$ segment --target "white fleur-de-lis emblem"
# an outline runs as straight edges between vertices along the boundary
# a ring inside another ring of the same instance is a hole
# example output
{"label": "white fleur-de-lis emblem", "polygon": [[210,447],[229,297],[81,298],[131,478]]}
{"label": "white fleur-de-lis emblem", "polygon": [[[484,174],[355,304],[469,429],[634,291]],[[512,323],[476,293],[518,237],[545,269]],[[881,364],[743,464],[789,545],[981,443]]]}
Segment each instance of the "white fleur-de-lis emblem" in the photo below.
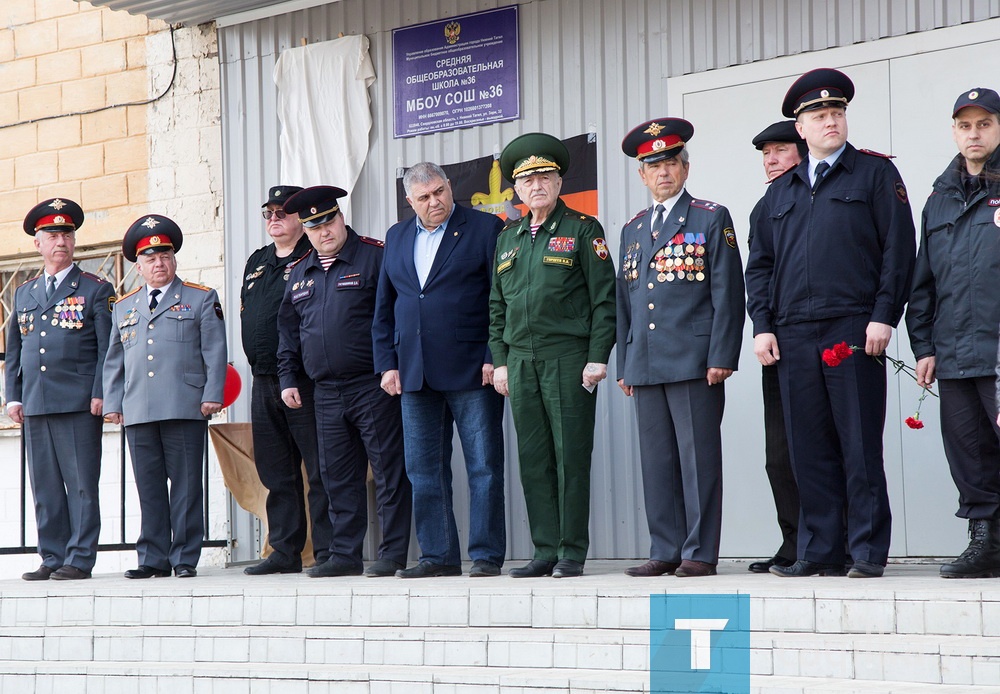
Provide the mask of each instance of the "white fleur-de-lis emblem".
{"label": "white fleur-de-lis emblem", "polygon": [[160,223],[157,220],[151,217],[147,217],[147,218],[142,224],[142,226],[152,229]]}

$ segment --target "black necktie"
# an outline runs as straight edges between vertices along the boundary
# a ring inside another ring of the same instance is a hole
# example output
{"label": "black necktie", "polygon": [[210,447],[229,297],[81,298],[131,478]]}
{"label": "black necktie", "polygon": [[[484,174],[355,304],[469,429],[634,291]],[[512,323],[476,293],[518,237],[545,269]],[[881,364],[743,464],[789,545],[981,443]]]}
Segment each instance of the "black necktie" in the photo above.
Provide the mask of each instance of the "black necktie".
{"label": "black necktie", "polygon": [[50,300],[54,292],[56,280],[55,276],[49,276],[47,279],[46,291],[45,294],[46,300]]}
{"label": "black necktie", "polygon": [[158,303],[158,297],[161,293],[161,289],[153,289],[150,293],[150,299],[149,306],[151,313],[157,307]]}
{"label": "black necktie", "polygon": [[651,234],[653,240],[656,241],[664,224],[665,208],[662,204],[657,204],[655,208],[655,213],[652,221]]}
{"label": "black necktie", "polygon": [[830,166],[826,161],[820,161],[815,168],[813,185],[811,190],[814,193],[823,177]]}

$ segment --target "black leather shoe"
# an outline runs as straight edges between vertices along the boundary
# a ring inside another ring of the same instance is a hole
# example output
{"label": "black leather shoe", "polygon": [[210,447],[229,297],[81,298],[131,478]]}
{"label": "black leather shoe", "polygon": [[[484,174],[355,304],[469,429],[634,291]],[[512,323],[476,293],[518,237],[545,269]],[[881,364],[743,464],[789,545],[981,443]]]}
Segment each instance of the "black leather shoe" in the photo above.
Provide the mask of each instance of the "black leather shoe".
{"label": "black leather shoe", "polygon": [[776,555],[771,558],[766,560],[750,563],[747,570],[754,573],[768,573],[771,566],[788,567],[795,563],[793,561],[777,555]]}
{"label": "black leather shoe", "polygon": [[854,560],[853,564],[846,574],[850,578],[875,578],[882,577],[884,572],[885,566],[863,560]]}
{"label": "black leather shoe", "polygon": [[969,524],[970,543],[964,552],[952,562],[941,566],[939,573],[943,578],[984,578],[1000,576],[1000,522],[996,519],[970,519]]}
{"label": "black leather shoe", "polygon": [[828,564],[803,560],[799,560],[787,567],[773,566],[768,570],[771,574],[782,577],[834,576],[845,576],[843,564]]}
{"label": "black leather shoe", "polygon": [[398,578],[418,578],[435,577],[458,576],[462,575],[462,570],[460,566],[441,565],[426,561],[422,561],[415,566],[408,569],[403,569],[396,571],[395,576]]}
{"label": "black leather shoe", "polygon": [[65,565],[53,572],[50,577],[53,580],[79,580],[91,578],[91,573],[70,565]]}
{"label": "black leather shoe", "polygon": [[556,565],[556,562],[541,560],[534,560],[521,567],[511,569],[508,573],[512,578],[527,578],[542,577],[551,575]]}
{"label": "black leather shoe", "polygon": [[672,574],[680,566],[680,562],[666,562],[652,559],[641,565],[627,568],[624,572],[626,575],[634,577],[654,577]]}
{"label": "black leather shoe", "polygon": [[363,567],[347,561],[333,557],[322,564],[312,567],[306,571],[307,575],[312,578],[354,576],[362,575],[363,571]]}
{"label": "black leather shoe", "polygon": [[55,571],[55,569],[44,564],[41,564],[37,570],[22,574],[22,579],[28,581],[37,581],[48,580]]}
{"label": "black leather shoe", "polygon": [[181,564],[174,567],[174,573],[177,578],[191,578],[197,576],[197,571],[194,566]]}
{"label": "black leather shoe", "polygon": [[283,574],[300,573],[302,569],[301,559],[289,561],[273,552],[269,557],[255,565],[244,568],[244,574],[252,576],[278,574]]}
{"label": "black leather shoe", "polygon": [[157,569],[157,568],[145,565],[141,565],[135,569],[127,570],[124,574],[125,577],[131,579],[146,579],[156,577],[166,577],[170,576],[170,570],[166,569]]}
{"label": "black leather shoe", "polygon": [[583,575],[584,564],[575,560],[565,559],[561,559],[556,564],[552,571],[552,578],[577,577]]}
{"label": "black leather shoe", "polygon": [[469,573],[469,577],[482,577],[499,576],[501,572],[500,566],[491,562],[483,560],[478,560],[473,563]]}
{"label": "black leather shoe", "polygon": [[387,559],[379,559],[369,566],[364,572],[364,576],[369,577],[384,577],[395,576],[397,571],[405,568],[405,563]]}

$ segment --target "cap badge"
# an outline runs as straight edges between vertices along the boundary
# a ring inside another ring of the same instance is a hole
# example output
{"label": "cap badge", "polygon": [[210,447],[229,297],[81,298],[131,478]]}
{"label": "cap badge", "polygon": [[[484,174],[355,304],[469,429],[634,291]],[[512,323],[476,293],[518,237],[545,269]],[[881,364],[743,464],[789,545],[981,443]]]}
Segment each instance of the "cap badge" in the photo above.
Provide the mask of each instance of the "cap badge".
{"label": "cap badge", "polygon": [[660,150],[666,147],[666,143],[663,139],[658,139],[652,142],[652,150]]}
{"label": "cap badge", "polygon": [[147,219],[140,225],[148,228],[151,229],[158,225],[159,223],[157,220],[151,217],[147,217]]}
{"label": "cap badge", "polygon": [[283,194],[282,193],[281,189],[277,189],[276,191],[275,189],[275,197],[279,197]]}
{"label": "cap badge", "polygon": [[973,90],[969,92],[968,97],[970,100],[974,100],[978,98],[979,94],[978,91]]}
{"label": "cap badge", "polygon": [[657,137],[666,127],[655,122],[650,124],[648,128],[643,132],[652,136]]}
{"label": "cap badge", "polygon": [[826,98],[830,96],[830,94],[829,90],[825,89],[821,90],[820,95],[822,98]]}
{"label": "cap badge", "polygon": [[59,210],[66,206],[67,203],[59,199],[56,199],[51,202],[49,206],[58,211]]}
{"label": "cap badge", "polygon": [[154,235],[149,238],[150,245],[158,245],[161,241],[159,236]]}
{"label": "cap badge", "polygon": [[310,209],[310,213],[312,214],[316,214],[318,210],[316,207],[311,207]]}
{"label": "cap badge", "polygon": [[65,224],[66,221],[64,217],[60,215],[58,215],[53,218],[53,222],[56,224]]}

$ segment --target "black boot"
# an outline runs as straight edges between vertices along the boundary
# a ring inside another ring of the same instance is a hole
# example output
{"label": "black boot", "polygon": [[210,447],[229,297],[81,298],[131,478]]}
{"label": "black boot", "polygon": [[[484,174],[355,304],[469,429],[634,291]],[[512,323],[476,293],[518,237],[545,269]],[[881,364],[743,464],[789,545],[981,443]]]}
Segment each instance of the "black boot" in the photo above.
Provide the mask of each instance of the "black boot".
{"label": "black boot", "polygon": [[969,533],[971,541],[968,547],[954,562],[940,566],[940,576],[947,578],[986,578],[1000,575],[1000,520],[995,519],[973,519],[969,521]]}

